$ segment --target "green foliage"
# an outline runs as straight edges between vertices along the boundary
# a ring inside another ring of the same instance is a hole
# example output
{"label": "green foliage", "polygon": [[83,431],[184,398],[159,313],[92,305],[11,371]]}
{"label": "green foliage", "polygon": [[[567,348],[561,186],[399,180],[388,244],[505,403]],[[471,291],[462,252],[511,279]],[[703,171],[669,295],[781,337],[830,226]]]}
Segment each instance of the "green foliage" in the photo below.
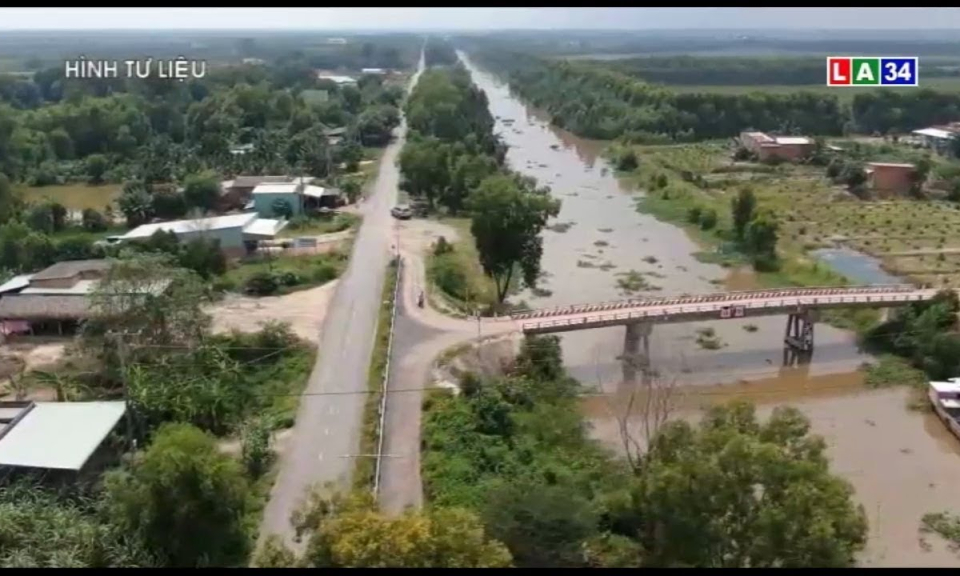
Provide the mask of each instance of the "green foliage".
{"label": "green foliage", "polygon": [[109,167],[109,162],[105,156],[101,154],[93,154],[85,158],[84,167],[87,177],[88,183],[95,185],[103,182],[105,174]]}
{"label": "green foliage", "polygon": [[777,246],[779,225],[774,215],[764,211],[754,216],[747,226],[743,241],[744,248],[753,256],[755,268],[761,271],[768,271],[776,268],[777,256]]}
{"label": "green foliage", "polygon": [[247,500],[248,485],[241,467],[234,459],[221,453],[212,437],[187,424],[168,424],[158,430],[151,444],[128,469],[110,473],[105,480],[108,507],[112,521],[128,533],[139,537],[150,552],[166,566],[177,567],[236,566],[245,561],[249,543],[242,525],[242,519]]}
{"label": "green foliage", "polygon": [[630,503],[611,513],[613,522],[638,536],[644,566],[741,567],[846,567],[854,565],[856,555],[865,545],[867,529],[865,513],[853,500],[853,490],[847,482],[829,473],[824,440],[809,435],[809,421],[795,408],[777,407],[767,423],[758,423],[752,406],[742,402],[710,409],[697,430],[684,421],[669,422],[654,438],[631,490]]}
{"label": "green foliage", "polygon": [[956,294],[952,291],[943,291],[930,301],[913,303],[895,313],[892,319],[871,329],[864,337],[864,343],[872,350],[890,353],[909,360],[913,366],[922,370],[932,379],[939,380],[954,377],[960,368],[960,335],[955,334],[956,316],[960,308]]}
{"label": "green foliage", "polygon": [[215,174],[208,172],[189,175],[184,182],[183,198],[188,208],[197,208],[204,211],[213,210],[216,206],[219,197],[220,189],[220,185]]}
{"label": "green foliage", "polygon": [[540,271],[540,261],[542,254],[542,239],[540,234],[548,219],[559,214],[560,202],[550,197],[548,190],[536,190],[530,181],[506,175],[493,175],[484,180],[470,199],[469,207],[472,215],[471,227],[484,271],[496,282],[498,302],[503,303],[514,272],[518,267],[527,286],[534,287]]}
{"label": "green foliage", "polygon": [[624,171],[630,171],[634,170],[639,166],[639,162],[633,149],[627,149],[619,154],[616,161],[617,170]]}
{"label": "green foliage", "polygon": [[734,230],[736,238],[739,240],[743,239],[748,225],[753,218],[756,207],[756,198],[751,188],[741,188],[738,192],[737,196],[731,201],[731,211]]}
{"label": "green foliage", "polygon": [[718,220],[717,212],[713,208],[709,208],[702,211],[699,218],[699,225],[702,230],[711,230],[716,227]]}
{"label": "green foliage", "polygon": [[135,227],[148,222],[153,216],[153,203],[151,195],[145,185],[142,182],[132,181],[124,184],[121,194],[117,201],[117,206],[124,215],[128,226]]}
{"label": "green foliage", "polygon": [[273,456],[270,445],[272,425],[264,420],[258,418],[247,423],[243,430],[242,437],[242,460],[248,475],[255,479],[260,477],[268,468]]}
{"label": "green foliage", "polygon": [[92,208],[87,208],[82,211],[82,227],[89,232],[102,232],[106,230],[108,226],[107,221],[103,214]]}
{"label": "green foliage", "polygon": [[63,568],[148,567],[154,564],[147,553],[138,546],[138,542],[123,534],[111,524],[102,522],[97,515],[97,502],[85,497],[65,497],[49,490],[23,482],[19,482],[0,488],[0,565],[4,568],[40,568],[53,566]]}
{"label": "green foliage", "polygon": [[[295,519],[298,532],[308,536],[307,550],[300,564],[307,567],[481,568],[510,567],[510,554],[502,544],[488,537],[476,515],[460,508],[430,509],[423,511],[408,511],[396,517],[387,516],[379,511],[372,497],[366,493],[355,493],[348,496],[335,495],[331,498],[322,498],[314,494]],[[269,557],[283,559],[289,555],[274,551]]]}

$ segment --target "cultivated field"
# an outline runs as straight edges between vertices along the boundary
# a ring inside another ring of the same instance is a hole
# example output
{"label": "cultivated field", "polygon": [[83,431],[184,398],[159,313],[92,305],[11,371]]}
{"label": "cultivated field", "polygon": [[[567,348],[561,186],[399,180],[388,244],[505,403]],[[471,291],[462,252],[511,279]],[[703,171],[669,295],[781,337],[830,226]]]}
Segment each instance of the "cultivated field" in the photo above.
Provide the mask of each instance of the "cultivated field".
{"label": "cultivated field", "polygon": [[[742,186],[748,185],[755,191],[760,208],[770,208],[780,223],[780,250],[797,257],[816,248],[846,246],[879,258],[888,272],[937,285],[960,287],[960,205],[947,201],[904,198],[877,200],[861,200],[827,179],[824,167],[784,165],[774,167],[758,164],[731,162],[729,146],[712,143],[695,145],[661,147],[651,146],[638,148],[641,167],[634,176],[637,186],[651,191],[641,202],[644,209],[671,221],[684,222],[691,207],[716,209],[721,228],[730,229],[730,201]],[[666,187],[658,188],[655,180],[662,174],[667,176]],[[711,232],[699,232],[705,240],[717,240]],[[950,169],[952,164],[942,163],[934,171]],[[904,147],[903,157],[917,153]],[[877,160],[889,160],[888,155],[878,153]]]}

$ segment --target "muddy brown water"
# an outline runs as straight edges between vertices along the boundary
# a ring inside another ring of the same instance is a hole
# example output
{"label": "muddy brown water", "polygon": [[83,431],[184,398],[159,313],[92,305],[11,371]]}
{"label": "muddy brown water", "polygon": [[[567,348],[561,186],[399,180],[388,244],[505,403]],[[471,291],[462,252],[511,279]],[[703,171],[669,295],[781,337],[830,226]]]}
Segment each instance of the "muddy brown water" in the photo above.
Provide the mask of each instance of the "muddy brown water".
{"label": "muddy brown water", "polygon": [[[909,389],[865,390],[858,367],[871,358],[858,349],[853,333],[817,324],[816,347],[811,365],[798,368],[783,368],[784,315],[755,318],[655,326],[651,340],[651,363],[666,379],[675,379],[678,389],[674,417],[697,419],[703,407],[735,398],[748,398],[758,403],[761,417],[780,404],[795,405],[809,417],[813,431],[827,439],[833,470],[851,481],[869,517],[870,539],[858,562],[867,566],[958,566],[958,557],[938,537],[919,538],[918,527],[923,513],[960,510],[960,444],[932,414],[908,410]],[[753,289],[755,282],[750,269],[728,269],[699,262],[691,255],[700,249],[681,229],[634,210],[633,191],[620,184],[601,155],[602,143],[587,141],[551,126],[546,118],[511,95],[507,85],[465,60],[476,84],[487,93],[498,131],[509,146],[509,165],[547,185],[563,203],[557,222],[573,224],[566,232],[545,231],[543,267],[548,274],[542,287],[552,292],[544,298],[527,292],[515,297],[533,308],[624,299],[617,285],[617,272],[655,272],[645,280],[663,289],[650,295]],[[622,449],[616,416],[637,392],[637,386],[624,384],[619,359],[623,344],[624,328],[605,328],[562,334],[564,359],[571,374],[599,391],[583,399],[582,408],[592,424],[592,434],[615,450]],[[698,328],[712,328],[722,344],[719,350],[705,350],[695,342]],[[753,323],[755,331],[743,329]]]}
{"label": "muddy brown water", "polygon": [[[565,232],[545,230],[543,268],[547,274],[541,286],[552,293],[543,298],[526,291],[512,298],[535,308],[623,299],[628,296],[618,286],[618,275],[632,270],[645,274],[645,280],[660,289],[634,293],[638,296],[714,292],[725,289],[752,288],[751,273],[698,262],[692,255],[701,249],[679,228],[636,211],[633,191],[618,181],[601,155],[602,143],[584,140],[551,126],[548,120],[516,98],[502,81],[470,64],[474,82],[487,93],[497,130],[509,146],[508,163],[515,169],[547,185],[563,204],[556,223],[573,223]],[[781,366],[785,316],[762,317],[655,326],[651,340],[651,361],[654,368],[679,377],[685,384],[706,385],[776,377]],[[573,377],[611,392],[623,378],[620,357],[623,347],[624,327],[575,331],[562,335],[565,362]],[[850,372],[870,358],[858,350],[853,334],[820,324],[816,328],[816,349],[809,373],[813,375]],[[696,342],[698,329],[713,328],[721,348],[707,351]],[[757,328],[751,332],[744,328],[750,323]]]}

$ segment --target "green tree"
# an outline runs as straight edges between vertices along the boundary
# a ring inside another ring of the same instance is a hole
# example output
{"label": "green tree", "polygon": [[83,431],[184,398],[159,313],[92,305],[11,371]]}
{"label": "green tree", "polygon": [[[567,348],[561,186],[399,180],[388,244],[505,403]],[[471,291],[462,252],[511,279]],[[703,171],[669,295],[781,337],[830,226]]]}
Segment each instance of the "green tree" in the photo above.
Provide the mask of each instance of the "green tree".
{"label": "green tree", "polygon": [[92,154],[85,159],[84,164],[84,168],[90,184],[99,184],[103,182],[103,177],[109,167],[109,162],[105,156],[101,154]]}
{"label": "green tree", "polygon": [[153,216],[153,207],[151,195],[143,183],[136,181],[132,181],[124,184],[121,194],[117,201],[117,204],[120,210],[125,216],[128,226],[135,227],[143,224],[149,221]]}
{"label": "green tree", "polygon": [[188,207],[193,208],[198,208],[204,211],[209,211],[215,209],[220,193],[220,185],[215,175],[209,171],[204,173],[194,174],[187,177],[184,183],[183,197]]}
{"label": "green tree", "polygon": [[18,209],[18,202],[13,190],[12,186],[8,178],[4,173],[0,172],[0,224],[8,221],[15,215]]}
{"label": "green tree", "polygon": [[745,249],[753,255],[758,268],[762,269],[771,267],[777,260],[776,246],[778,239],[778,224],[774,215],[768,211],[762,211],[752,219],[747,228],[744,240]]}
{"label": "green tree", "polygon": [[576,487],[525,482],[514,482],[496,488],[490,491],[484,505],[482,516],[487,530],[491,537],[504,543],[510,551],[518,567],[579,567],[585,565],[581,545],[596,533],[598,518],[594,506]]}
{"label": "green tree", "polygon": [[101,213],[94,209],[90,208],[86,208],[82,212],[81,222],[84,229],[90,232],[101,232],[107,230],[108,226],[106,219]]}
{"label": "green tree", "polygon": [[753,217],[756,206],[756,198],[751,188],[743,188],[739,190],[738,194],[732,201],[731,210],[735,235],[738,240],[743,240],[747,226]]}
{"label": "green tree", "polygon": [[471,231],[474,236],[483,270],[495,281],[498,302],[502,303],[505,299],[515,270],[519,269],[527,286],[535,286],[539,275],[542,252],[542,240],[540,233],[550,217],[559,214],[560,202],[551,198],[547,192],[531,190],[529,184],[507,175],[494,175],[484,180],[470,199],[468,206],[471,211]]}
{"label": "green tree", "polygon": [[412,196],[426,200],[431,210],[435,207],[435,203],[442,193],[449,186],[450,174],[448,167],[448,159],[449,149],[448,145],[434,138],[428,138],[419,140],[411,140],[406,143],[400,154],[400,168],[403,178],[400,186]]}
{"label": "green tree", "polygon": [[394,518],[381,513],[369,494],[356,494],[322,499],[315,494],[294,520],[298,533],[310,535],[302,564],[312,567],[345,567],[456,568],[489,568],[510,566],[510,554],[503,545],[487,536],[479,519],[472,513],[459,509],[436,509],[421,511],[408,511]]}
{"label": "green tree", "polygon": [[648,566],[740,567],[851,567],[866,541],[867,525],[864,509],[855,503],[850,483],[830,473],[824,439],[809,434],[809,421],[793,407],[777,407],[766,423],[758,423],[753,405],[740,402],[710,409],[697,430],[685,421],[674,421],[661,428],[643,459],[632,493],[631,503],[623,510],[612,512],[614,522],[636,535],[641,546],[641,561]]}
{"label": "green tree", "polygon": [[248,539],[242,523],[247,503],[248,485],[241,467],[236,460],[220,452],[214,438],[188,424],[167,424],[159,429],[150,445],[128,469],[110,473],[105,480],[107,502],[113,522],[131,534],[139,535],[147,548],[165,565],[171,567],[234,566],[244,562],[248,549]]}

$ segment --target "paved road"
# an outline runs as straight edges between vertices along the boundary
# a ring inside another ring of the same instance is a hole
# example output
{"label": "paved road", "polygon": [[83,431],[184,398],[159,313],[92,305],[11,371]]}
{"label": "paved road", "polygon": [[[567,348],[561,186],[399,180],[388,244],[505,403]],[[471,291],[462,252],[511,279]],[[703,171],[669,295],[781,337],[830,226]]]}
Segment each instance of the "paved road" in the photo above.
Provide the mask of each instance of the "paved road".
{"label": "paved road", "polygon": [[419,308],[416,303],[416,296],[426,283],[422,255],[401,247],[404,265],[394,336],[384,427],[384,456],[381,467],[379,504],[385,512],[396,514],[409,507],[419,508],[423,502],[420,462],[421,428],[423,395],[420,389],[430,384],[431,370],[437,357],[446,350],[456,345],[477,340],[478,336],[488,337],[508,334],[516,331],[516,325],[507,319],[500,321],[485,319],[479,331],[475,321],[451,318],[428,307]]}
{"label": "paved road", "polygon": [[[294,549],[303,549],[293,541],[294,533],[289,521],[291,514],[300,504],[311,486],[331,482],[348,487],[356,460],[362,426],[364,394],[315,395],[319,393],[356,392],[365,391],[386,267],[389,261],[393,227],[389,211],[396,201],[400,174],[396,162],[406,134],[405,120],[397,130],[395,141],[385,150],[373,192],[364,207],[364,219],[357,235],[349,267],[341,279],[325,320],[317,362],[309,378],[305,396],[301,399],[294,429],[280,462],[280,469],[264,513],[261,535],[278,534]],[[420,65],[411,82],[413,87],[424,67],[422,54]]]}

